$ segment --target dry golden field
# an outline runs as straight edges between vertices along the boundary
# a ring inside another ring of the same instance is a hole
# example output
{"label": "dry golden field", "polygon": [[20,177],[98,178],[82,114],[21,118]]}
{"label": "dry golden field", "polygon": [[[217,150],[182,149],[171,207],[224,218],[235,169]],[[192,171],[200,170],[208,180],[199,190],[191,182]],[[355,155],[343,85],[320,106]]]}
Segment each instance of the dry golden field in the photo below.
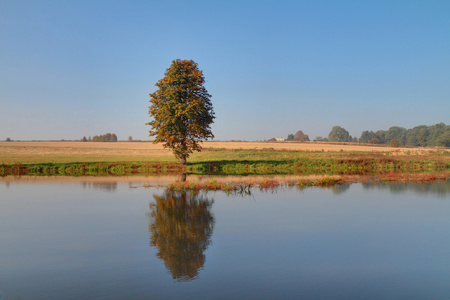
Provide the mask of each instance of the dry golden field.
{"label": "dry golden field", "polygon": [[[55,163],[78,162],[89,162],[140,161],[165,161],[172,162],[176,161],[170,150],[163,148],[161,144],[154,144],[150,142],[120,142],[112,143],[67,141],[39,142],[0,142],[0,164],[27,163]],[[206,142],[202,144],[205,151],[198,153],[194,153],[189,160],[194,161],[217,159],[238,159],[243,157],[231,155],[229,150],[244,150],[257,152],[262,151],[272,151],[277,154],[284,151],[299,152],[343,152],[388,153],[392,155],[426,155],[438,152],[442,153],[450,151],[448,149],[420,148],[398,148],[352,144],[340,144],[313,142],[306,143],[284,142],[273,143],[263,142]]]}

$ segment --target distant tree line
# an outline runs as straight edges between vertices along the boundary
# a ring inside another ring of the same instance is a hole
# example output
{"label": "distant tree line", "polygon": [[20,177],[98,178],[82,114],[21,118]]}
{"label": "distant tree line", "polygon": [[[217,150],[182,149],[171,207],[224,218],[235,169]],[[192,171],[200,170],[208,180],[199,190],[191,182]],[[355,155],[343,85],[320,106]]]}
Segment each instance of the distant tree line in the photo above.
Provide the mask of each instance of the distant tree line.
{"label": "distant tree line", "polygon": [[97,142],[117,142],[117,135],[115,134],[108,133],[103,135],[97,136],[97,135],[92,138],[89,136],[88,140],[85,136],[81,139],[81,141],[86,142],[90,141]]}
{"label": "distant tree line", "polygon": [[450,126],[442,122],[431,126],[422,125],[409,129],[395,126],[388,129],[390,130],[379,130],[375,132],[371,131],[363,131],[359,141],[362,143],[385,144],[409,146],[439,146],[450,147]]}
{"label": "distant tree line", "polygon": [[[379,130],[375,132],[371,131],[363,131],[360,138],[352,137],[347,130],[339,126],[333,126],[328,136],[329,137],[316,137],[314,141],[350,142],[352,142],[379,144],[387,144],[395,147],[402,146],[411,146],[415,147],[420,146],[439,146],[450,147],[450,125],[441,122],[435,125],[428,126],[422,125],[409,129],[396,126],[390,127],[389,130]],[[309,141],[309,137],[300,130],[295,134],[288,134],[286,141]]]}
{"label": "distant tree line", "polygon": [[[319,136],[313,141],[324,141],[347,142],[357,142],[358,140],[356,137],[354,138],[350,135],[348,131],[343,128],[339,126],[334,126],[328,136],[328,138],[324,138]],[[304,142],[306,141],[310,141],[309,137],[306,133],[305,135],[301,129],[294,134],[290,134],[288,135],[286,140],[289,141],[300,141]]]}

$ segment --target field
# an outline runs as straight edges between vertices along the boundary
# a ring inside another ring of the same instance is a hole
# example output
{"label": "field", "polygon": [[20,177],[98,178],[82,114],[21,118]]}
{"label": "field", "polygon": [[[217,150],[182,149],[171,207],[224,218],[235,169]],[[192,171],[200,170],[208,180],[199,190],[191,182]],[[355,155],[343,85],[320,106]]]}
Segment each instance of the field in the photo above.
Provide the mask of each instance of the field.
{"label": "field", "polygon": [[[291,160],[305,156],[328,157],[332,156],[349,157],[356,155],[395,156],[422,159],[432,159],[436,157],[446,160],[450,159],[450,149],[420,148],[398,148],[378,146],[371,146],[354,144],[310,143],[301,143],[285,142],[277,143],[255,142],[206,142],[202,144],[205,151],[193,154],[187,162],[244,161],[250,161]],[[0,142],[0,164],[25,164],[95,162],[166,162],[173,163],[177,162],[170,150],[164,149],[162,145],[149,142],[120,142],[112,143],[72,142],[58,141],[56,142]]]}

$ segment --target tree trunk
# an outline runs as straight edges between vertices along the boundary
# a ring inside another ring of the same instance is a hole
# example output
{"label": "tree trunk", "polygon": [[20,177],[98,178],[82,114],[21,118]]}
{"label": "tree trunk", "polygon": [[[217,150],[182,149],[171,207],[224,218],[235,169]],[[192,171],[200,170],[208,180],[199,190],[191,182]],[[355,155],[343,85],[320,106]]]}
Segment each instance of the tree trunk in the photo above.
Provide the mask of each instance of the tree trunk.
{"label": "tree trunk", "polygon": [[180,182],[186,182],[187,177],[187,173],[182,173],[180,176]]}
{"label": "tree trunk", "polygon": [[181,164],[185,166],[187,164],[186,159],[186,158],[184,155],[181,159]]}

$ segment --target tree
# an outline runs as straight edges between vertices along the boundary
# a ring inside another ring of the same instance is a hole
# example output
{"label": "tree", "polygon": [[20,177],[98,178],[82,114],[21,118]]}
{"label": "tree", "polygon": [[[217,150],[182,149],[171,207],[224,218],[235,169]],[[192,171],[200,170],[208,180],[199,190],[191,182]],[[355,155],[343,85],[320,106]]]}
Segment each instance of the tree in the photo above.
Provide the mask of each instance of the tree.
{"label": "tree", "polygon": [[310,141],[309,137],[307,137],[309,136],[305,134],[301,131],[303,130],[300,130],[296,132],[294,136],[294,141]]}
{"label": "tree", "polygon": [[209,138],[214,138],[210,128],[214,118],[214,112],[210,99],[211,97],[204,86],[205,81],[202,70],[197,69],[198,64],[191,60],[182,60],[178,59],[173,61],[171,65],[166,71],[164,77],[155,84],[158,88],[156,92],[150,94],[150,98],[149,114],[154,120],[145,124],[153,127],[149,131],[149,136],[157,136],[153,143],[163,143],[164,148],[170,148],[183,165],[186,165],[186,160],[193,151],[201,151],[200,142]]}
{"label": "tree", "polygon": [[327,142],[328,140],[328,138],[319,136],[317,136],[314,141],[318,141]]}
{"label": "tree", "polygon": [[398,138],[393,138],[390,143],[390,146],[393,147],[399,147],[400,145],[397,139]]}
{"label": "tree", "polygon": [[9,138],[10,137],[6,138],[6,142],[10,142],[12,140]]}
{"label": "tree", "polygon": [[365,131],[363,131],[359,139],[359,142],[362,143],[368,143],[369,141],[372,137],[373,132]]}
{"label": "tree", "polygon": [[87,139],[84,135],[81,141],[83,142],[87,142]]}
{"label": "tree", "polygon": [[287,141],[291,141],[294,140],[294,134],[288,134],[286,141],[287,139]]}
{"label": "tree", "polygon": [[380,140],[376,137],[373,137],[369,142],[369,143],[376,144],[380,144]]}
{"label": "tree", "polygon": [[128,139],[128,141],[133,141],[133,140],[132,136],[129,136]]}
{"label": "tree", "polygon": [[449,147],[450,147],[450,131],[446,131],[445,133],[440,136],[440,137],[436,139],[436,145],[440,146]]}
{"label": "tree", "polygon": [[406,135],[407,131],[405,128],[396,126],[392,126],[394,127],[390,127],[385,136],[386,143],[391,143],[394,138],[398,141],[399,145],[404,145],[406,142]]}
{"label": "tree", "polygon": [[348,141],[349,137],[350,136],[348,131],[343,128],[339,126],[334,126],[329,134],[328,139],[331,141],[345,142]]}

